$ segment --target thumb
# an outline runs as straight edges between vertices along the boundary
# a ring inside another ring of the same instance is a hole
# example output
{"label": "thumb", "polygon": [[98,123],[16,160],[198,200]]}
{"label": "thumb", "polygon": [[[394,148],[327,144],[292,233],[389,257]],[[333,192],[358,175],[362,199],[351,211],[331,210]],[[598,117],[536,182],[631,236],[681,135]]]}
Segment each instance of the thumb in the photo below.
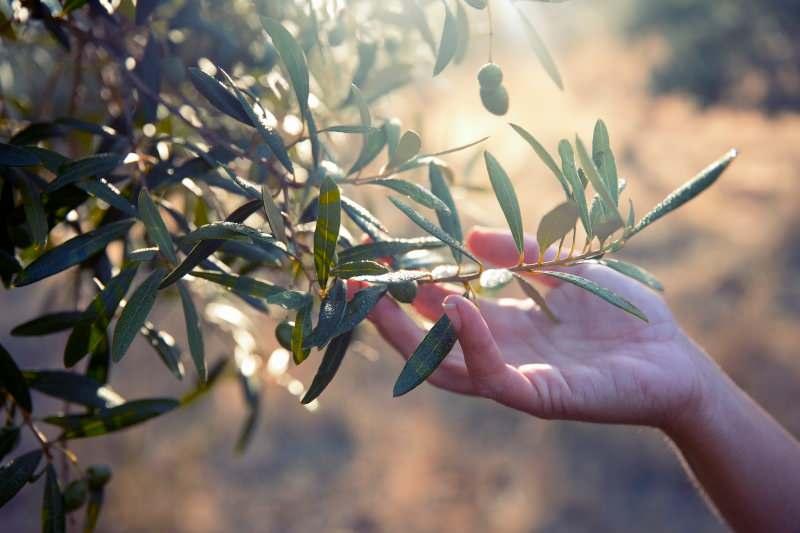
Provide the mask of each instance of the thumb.
{"label": "thumb", "polygon": [[506,364],[499,347],[478,308],[473,302],[459,295],[450,295],[443,301],[443,309],[456,331],[470,378],[477,394],[514,407],[524,389],[529,387],[528,381],[514,368]]}

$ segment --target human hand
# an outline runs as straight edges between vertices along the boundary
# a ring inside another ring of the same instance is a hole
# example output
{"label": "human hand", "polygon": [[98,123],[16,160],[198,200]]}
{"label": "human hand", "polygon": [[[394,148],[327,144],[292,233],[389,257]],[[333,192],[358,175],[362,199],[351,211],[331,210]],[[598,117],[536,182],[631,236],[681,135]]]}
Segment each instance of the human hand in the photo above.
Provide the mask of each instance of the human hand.
{"label": "human hand", "polygon": [[[649,317],[647,324],[612,306],[584,290],[549,277],[532,275],[532,279],[552,287],[545,297],[549,306],[562,322],[552,323],[531,300],[501,299],[496,301],[479,299],[477,304],[444,287],[430,284],[421,285],[413,308],[427,319],[437,320],[445,311],[458,334],[459,343],[428,381],[446,390],[489,398],[508,406],[546,419],[567,419],[606,423],[624,423],[665,427],[685,413],[701,409],[706,378],[715,366],[683,333],[660,295],[609,268],[598,265],[582,265],[568,270],[592,280],[631,301]],[[404,357],[408,359],[426,332],[393,301],[384,297],[369,316],[383,337]],[[468,236],[465,244],[482,260],[501,268],[515,265],[519,255],[509,232],[475,228]],[[526,260],[535,261],[539,254],[535,239],[526,238]]]}

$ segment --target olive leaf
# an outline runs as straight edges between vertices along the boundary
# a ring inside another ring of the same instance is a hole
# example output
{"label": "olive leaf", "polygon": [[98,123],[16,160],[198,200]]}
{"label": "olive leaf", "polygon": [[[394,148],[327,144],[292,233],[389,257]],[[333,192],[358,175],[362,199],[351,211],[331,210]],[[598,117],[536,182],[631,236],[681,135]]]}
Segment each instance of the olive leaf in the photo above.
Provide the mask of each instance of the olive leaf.
{"label": "olive leaf", "polygon": [[286,253],[286,245],[274,239],[273,236],[262,232],[255,228],[240,223],[224,221],[221,222],[213,222],[200,227],[180,238],[180,242],[183,246],[203,241],[229,240],[250,242],[269,251],[276,250]]}
{"label": "olive leaf", "polygon": [[121,430],[167,413],[178,407],[180,403],[176,400],[169,398],[156,398],[130,401],[108,409],[101,410],[94,414],[78,415],[65,415],[51,416],[44,418],[44,422],[61,428],[65,431],[62,436],[66,440],[90,437],[94,437]]}
{"label": "olive leaf", "polygon": [[46,533],[64,533],[66,529],[66,521],[63,496],[58,481],[56,472],[52,463],[48,463],[45,472],[45,483],[41,514],[42,531]]}
{"label": "olive leaf", "polygon": [[161,361],[177,380],[182,380],[185,374],[185,370],[181,358],[181,354],[180,350],[175,343],[174,338],[169,334],[156,328],[151,322],[145,321],[139,332],[147,339],[147,344],[153,348]]}
{"label": "olive leaf", "polygon": [[347,197],[341,195],[340,199],[342,208],[348,216],[359,228],[370,236],[374,240],[383,240],[378,238],[383,234],[387,234],[389,230],[377,217],[364,207]]}
{"label": "olive leaf", "polygon": [[312,328],[311,311],[311,300],[309,297],[308,304],[298,309],[293,326],[291,338],[291,350],[295,364],[300,364],[309,356],[310,349],[303,347],[305,335],[310,332]]}
{"label": "olive leaf", "polygon": [[451,350],[455,344],[457,336],[447,315],[443,315],[431,328],[406,363],[394,386],[393,395],[397,397],[407,393],[419,385],[434,372]]}
{"label": "olive leaf", "polygon": [[77,236],[49,250],[31,263],[16,276],[14,283],[16,287],[27,285],[58,273],[82,262],[104,249],[108,243],[124,236],[135,221],[130,219],[126,219],[107,224],[89,232]]}
{"label": "olive leaf", "polygon": [[205,381],[207,377],[207,372],[205,358],[205,352],[200,319],[188,288],[181,281],[177,284],[182,305],[189,347],[191,356],[201,381]]}
{"label": "olive leaf", "polygon": [[598,119],[595,125],[592,142],[592,158],[600,173],[603,178],[615,204],[618,205],[620,188],[615,159],[610,144],[610,140],[608,131],[604,121]]}
{"label": "olive leaf", "polygon": [[412,208],[396,198],[390,197],[390,201],[418,226],[438,239],[451,248],[456,250],[462,253],[476,263],[480,264],[479,260],[460,243],[453,239],[450,235],[417,212]]}
{"label": "olive leaf", "polygon": [[271,38],[274,45],[282,59],[290,78],[303,115],[308,117],[309,75],[305,55],[302,48],[289,31],[279,21],[266,17],[261,17],[262,25]]}
{"label": "olive leaf", "polygon": [[562,78],[557,66],[543,40],[527,16],[519,8],[515,3],[515,6],[528,35],[530,44],[541,65],[558,88],[563,91],[564,87]]}
{"label": "olive leaf", "polygon": [[5,464],[0,467],[0,509],[19,492],[27,483],[31,481],[35,471],[41,461],[43,453],[41,449],[37,449],[26,453]]}
{"label": "olive leaf", "polygon": [[204,72],[196,67],[188,67],[189,79],[199,93],[203,96],[218,110],[246,125],[251,126],[255,126],[246,110],[244,106],[233,92],[220,81]]}
{"label": "olive leaf", "polygon": [[614,199],[605,182],[601,177],[597,168],[580,137],[576,136],[576,144],[579,158],[583,169],[589,181],[594,189],[603,201],[608,212],[612,217],[617,219],[622,225],[624,222]]}
{"label": "olive leaf", "polygon": [[171,237],[162,218],[155,204],[146,190],[142,189],[139,194],[138,207],[139,215],[145,225],[148,235],[157,246],[163,255],[174,264],[178,262],[174,249]]}
{"label": "olive leaf", "polygon": [[546,149],[526,130],[521,126],[511,123],[511,127],[525,140],[544,163],[548,167],[559,182],[563,189],[567,198],[569,200],[572,196],[570,189],[570,185],[558,165]]}
{"label": "olive leaf", "polygon": [[333,335],[334,338],[344,334],[354,328],[365,319],[371,310],[386,293],[389,288],[384,285],[372,285],[357,292],[347,304],[345,314],[342,318],[337,326]]}
{"label": "olive leaf", "polygon": [[358,172],[375,160],[387,142],[386,132],[383,128],[369,130],[366,135],[363,146],[355,162],[347,173],[349,175]]}
{"label": "olive leaf", "polygon": [[349,346],[353,335],[353,329],[344,333],[332,339],[326,350],[321,362],[318,370],[301,402],[306,405],[316,399],[324,390],[328,386],[338,370]]}
{"label": "olive leaf", "polygon": [[449,7],[446,0],[441,0],[445,11],[445,18],[440,42],[433,72],[434,76],[438,75],[452,60],[457,50],[459,37],[458,24],[456,19]]}
{"label": "olive leaf", "polygon": [[518,284],[526,296],[532,299],[549,320],[556,324],[561,322],[549,306],[546,300],[536,287],[529,283],[525,278],[518,274],[514,274],[514,277],[518,283]]}
{"label": "olive leaf", "polygon": [[111,357],[114,362],[119,362],[124,356],[139,331],[142,327],[150,311],[155,303],[159,284],[164,276],[164,270],[158,269],[150,274],[132,294],[120,316],[114,331],[111,348]]}
{"label": "olive leaf", "polygon": [[[457,209],[448,185],[444,177],[440,166],[433,162],[429,164],[429,180],[431,184],[431,192],[438,198],[448,207],[449,213],[438,209],[436,212],[439,223],[442,229],[458,242],[463,242],[463,233],[458,215]],[[454,259],[456,263],[460,263],[462,258],[461,252],[451,248]]]}
{"label": "olive leaf", "polygon": [[288,243],[285,228],[283,217],[281,212],[274,200],[266,184],[262,185],[262,200],[265,211],[266,217],[275,238],[286,245]]}
{"label": "olive leaf", "polygon": [[392,284],[418,280],[421,279],[430,278],[431,276],[429,272],[420,270],[399,270],[388,272],[370,275],[371,274],[355,276],[353,280],[371,283],[381,283]]}
{"label": "olive leaf", "polygon": [[583,261],[580,263],[599,264],[608,267],[645,285],[656,291],[662,292],[664,289],[663,285],[651,273],[636,265],[616,259],[607,258]]}
{"label": "olive leaf", "polygon": [[[401,164],[406,162],[414,157],[419,153],[421,146],[421,140],[419,134],[412,130],[407,130],[400,138],[395,149],[390,149],[390,160],[388,164],[388,168],[394,168]],[[389,144],[390,148],[393,145]]]}
{"label": "olive leaf", "polygon": [[401,239],[394,239],[376,242],[362,244],[343,250],[339,254],[339,260],[343,263],[348,262],[379,259],[395,257],[412,251],[433,249],[440,248],[446,245],[443,241],[435,237],[419,237],[421,238]]}
{"label": "olive leaf", "polygon": [[25,379],[9,352],[0,344],[0,388],[5,389],[18,405],[29,412],[32,411],[32,403],[29,389]]}
{"label": "olive leaf", "polygon": [[361,261],[355,261],[344,263],[340,263],[332,270],[332,274],[338,278],[347,279],[358,276],[386,274],[390,270],[382,264],[369,260],[363,260]]}
{"label": "olive leaf", "polygon": [[510,179],[505,171],[497,160],[488,152],[484,152],[484,157],[486,166],[492,186],[498,201],[502,209],[520,256],[520,262],[524,261],[524,231],[521,214],[517,197]]}
{"label": "olive leaf", "polygon": [[224,286],[235,292],[252,296],[263,299],[268,303],[278,305],[288,309],[299,309],[307,303],[308,295],[302,292],[284,288],[255,278],[226,273],[197,270],[193,270],[192,275]]}
{"label": "olive leaf", "polygon": [[0,166],[15,167],[34,166],[40,164],[40,160],[34,152],[24,147],[17,146],[0,142]]}
{"label": "olive leaf", "polygon": [[320,308],[317,326],[303,342],[303,348],[324,346],[333,336],[338,326],[345,314],[347,306],[347,291],[346,284],[342,279],[337,279],[322,301]]}
{"label": "olive leaf", "polygon": [[73,328],[79,322],[83,316],[83,312],[79,311],[63,311],[45,314],[15,326],[10,332],[12,336],[38,336],[51,334]]}
{"label": "olive leaf", "polygon": [[578,208],[581,221],[586,232],[589,237],[593,236],[590,214],[583,185],[576,169],[574,158],[574,153],[571,144],[565,140],[559,142],[559,152],[562,162],[562,168],[563,174],[570,185],[572,193],[572,197]]}
{"label": "olive leaf", "polygon": [[32,239],[35,245],[39,247],[44,247],[47,243],[49,228],[47,215],[42,204],[41,196],[39,191],[26,175],[21,181],[22,186],[20,190],[22,198],[26,222]]}
{"label": "olive leaf", "polygon": [[440,199],[427,189],[418,184],[402,180],[390,178],[386,178],[369,182],[370,185],[379,185],[391,189],[404,195],[419,204],[429,208],[449,214],[451,209]]}
{"label": "olive leaf", "polygon": [[103,178],[95,180],[85,180],[77,182],[75,186],[84,191],[116,208],[129,217],[137,217],[137,209],[133,204],[120,194],[118,189]]}
{"label": "olive leaf", "polygon": [[334,258],[339,234],[341,219],[341,211],[340,192],[338,186],[331,178],[326,176],[320,186],[319,201],[319,208],[314,235],[314,262],[319,286],[324,289],[327,285],[330,271],[335,262]]}
{"label": "olive leaf", "polygon": [[550,246],[564,238],[567,234],[573,230],[578,220],[579,213],[578,208],[574,201],[570,200],[560,204],[544,215],[538,227],[537,234],[537,240],[540,252],[540,259]]}
{"label": "olive leaf", "polygon": [[629,237],[634,235],[660,218],[678,208],[698,195],[714,183],[738,155],[737,150],[730,150],[719,159],[701,171],[692,179],[677,189],[656,206],[639,221],[629,233]]}
{"label": "olive leaf", "polygon": [[109,173],[122,163],[124,156],[116,153],[101,153],[70,162],[62,165],[56,179],[45,186],[45,192],[50,193],[88,177],[95,176],[101,177]]}
{"label": "olive leaf", "polygon": [[623,310],[645,322],[648,322],[646,315],[633,304],[610,290],[601,286],[590,280],[570,273],[553,271],[548,271],[540,270],[533,273],[537,275],[544,275],[556,278],[562,281],[568,282],[596,295],[611,304]]}
{"label": "olive leaf", "polygon": [[56,370],[24,370],[23,375],[29,387],[46,395],[84,406],[97,409],[109,408],[124,402],[123,398],[111,388],[102,384],[87,376],[68,371]]}

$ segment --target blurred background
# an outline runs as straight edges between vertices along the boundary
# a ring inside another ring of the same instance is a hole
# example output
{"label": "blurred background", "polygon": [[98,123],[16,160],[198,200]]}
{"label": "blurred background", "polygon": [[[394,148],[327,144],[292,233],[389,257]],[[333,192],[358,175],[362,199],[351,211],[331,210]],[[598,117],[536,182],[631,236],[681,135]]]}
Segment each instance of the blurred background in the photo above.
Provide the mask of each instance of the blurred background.
{"label": "blurred background", "polygon": [[[424,151],[437,151],[491,134],[488,146],[513,176],[529,231],[534,232],[540,216],[560,200],[560,188],[530,149],[507,126],[508,120],[523,125],[553,151],[559,139],[579,132],[587,139],[598,116],[607,122],[621,175],[629,180],[628,191],[641,213],[732,146],[742,155],[711,190],[631,243],[622,255],[656,274],[667,288],[665,296],[684,328],[755,398],[795,435],[800,435],[800,361],[800,178],[800,11],[792,0],[710,2],[689,0],[577,2],[526,7],[549,46],[564,77],[565,91],[558,91],[540,68],[511,9],[496,1],[495,59],[504,69],[512,106],[506,118],[493,117],[481,109],[474,75],[485,60],[485,41],[477,37],[465,62],[432,80],[427,76],[381,103],[422,134]],[[120,532],[315,531],[414,532],[723,531],[663,438],[653,430],[540,421],[484,401],[451,395],[425,386],[398,400],[390,392],[402,363],[368,326],[313,412],[287,392],[287,379],[309,384],[319,359],[268,376],[255,437],[244,455],[232,451],[245,410],[238,383],[227,381],[193,406],[119,434],[75,444],[77,453],[114,466],[98,530]],[[0,341],[29,368],[59,362],[66,334],[25,340],[7,335],[14,325],[47,311],[71,307],[73,296],[56,277],[48,285],[0,292]],[[192,385],[173,381],[140,338],[111,381],[122,396],[177,395]],[[449,157],[459,183],[475,186],[457,198],[466,225],[504,225],[494,198],[478,190],[488,183],[481,165],[473,165],[474,151]],[[25,532],[37,530],[41,486],[23,492],[0,511],[0,531]],[[276,348],[271,317],[248,315],[259,353],[266,357]],[[206,335],[210,360],[231,356],[233,342],[227,330],[209,322]],[[153,317],[168,330],[183,332],[178,299],[158,306]],[[383,216],[383,198],[365,200]]]}

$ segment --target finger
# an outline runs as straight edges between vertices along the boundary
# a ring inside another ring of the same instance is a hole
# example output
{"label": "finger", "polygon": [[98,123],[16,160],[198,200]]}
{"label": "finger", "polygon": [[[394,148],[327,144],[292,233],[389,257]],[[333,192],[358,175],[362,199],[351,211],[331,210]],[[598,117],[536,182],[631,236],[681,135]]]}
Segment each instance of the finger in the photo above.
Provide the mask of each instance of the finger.
{"label": "finger", "polygon": [[[373,308],[368,317],[381,335],[404,359],[408,359],[422,340],[426,332],[405,313],[396,302],[388,298],[382,298]],[[447,358],[427,381],[437,386],[455,392],[466,394],[473,394],[471,382],[467,374],[465,366],[457,361]]]}
{"label": "finger", "polygon": [[522,408],[530,395],[531,383],[513,367],[505,362],[492,334],[478,308],[472,302],[461,296],[455,295],[447,297],[443,305],[444,311],[450,319],[457,334],[463,353],[468,373],[477,394],[516,408]]}
{"label": "finger", "polygon": [[[480,227],[475,227],[468,234],[465,241],[468,248],[480,258],[498,268],[508,268],[516,265],[519,260],[519,252],[510,231],[504,230]],[[539,260],[539,248],[534,236],[525,235],[524,252],[525,262],[531,263]],[[542,276],[535,278],[544,285],[555,286],[559,283],[557,279]],[[555,257],[555,250],[550,249],[545,252],[545,259],[549,260]]]}

